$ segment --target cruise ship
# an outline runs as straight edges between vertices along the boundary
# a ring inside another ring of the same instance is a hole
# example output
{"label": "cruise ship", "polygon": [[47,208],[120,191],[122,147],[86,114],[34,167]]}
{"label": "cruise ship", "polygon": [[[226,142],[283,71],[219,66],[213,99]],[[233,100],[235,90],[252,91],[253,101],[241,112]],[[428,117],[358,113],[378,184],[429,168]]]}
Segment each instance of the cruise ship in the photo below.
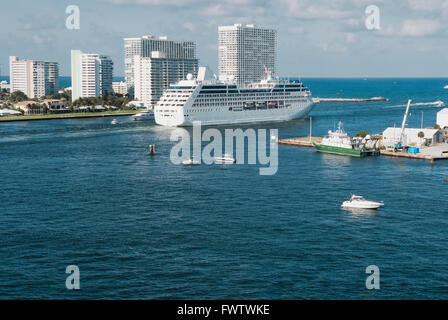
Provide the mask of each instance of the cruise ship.
{"label": "cruise ship", "polygon": [[154,108],[155,120],[157,124],[167,126],[192,126],[193,122],[200,121],[202,125],[217,125],[284,121],[305,117],[315,106],[311,96],[310,90],[299,81],[273,79],[268,73],[265,80],[242,87],[235,84],[218,81],[215,76],[208,67],[200,67],[197,79],[193,79],[192,74],[187,75],[187,79],[170,86],[165,92]]}

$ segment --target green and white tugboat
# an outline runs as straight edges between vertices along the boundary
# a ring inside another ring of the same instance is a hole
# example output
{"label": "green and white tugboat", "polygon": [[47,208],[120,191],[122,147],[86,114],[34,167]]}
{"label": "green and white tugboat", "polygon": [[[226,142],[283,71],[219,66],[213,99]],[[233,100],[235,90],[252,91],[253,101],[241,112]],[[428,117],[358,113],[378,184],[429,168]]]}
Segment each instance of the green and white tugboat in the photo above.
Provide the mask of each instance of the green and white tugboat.
{"label": "green and white tugboat", "polygon": [[317,150],[317,151],[327,153],[360,157],[369,156],[379,155],[380,152],[377,146],[377,140],[370,137],[370,135],[366,135],[365,137],[358,137],[352,138],[345,133],[343,129],[342,122],[339,122],[338,129],[334,132],[330,130],[327,136],[323,138],[321,143],[313,143]]}

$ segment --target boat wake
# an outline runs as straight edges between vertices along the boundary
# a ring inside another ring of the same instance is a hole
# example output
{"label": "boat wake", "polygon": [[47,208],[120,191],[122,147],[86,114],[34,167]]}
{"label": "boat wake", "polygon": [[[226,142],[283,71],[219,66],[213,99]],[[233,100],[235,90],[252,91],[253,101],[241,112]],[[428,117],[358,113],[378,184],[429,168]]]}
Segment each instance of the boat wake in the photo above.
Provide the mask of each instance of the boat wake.
{"label": "boat wake", "polygon": [[[426,102],[412,103],[411,106],[427,106],[444,107],[445,105],[445,103],[443,101],[439,100],[431,102]],[[389,106],[386,108],[392,108],[405,107],[408,105],[406,104],[402,104],[398,105]]]}

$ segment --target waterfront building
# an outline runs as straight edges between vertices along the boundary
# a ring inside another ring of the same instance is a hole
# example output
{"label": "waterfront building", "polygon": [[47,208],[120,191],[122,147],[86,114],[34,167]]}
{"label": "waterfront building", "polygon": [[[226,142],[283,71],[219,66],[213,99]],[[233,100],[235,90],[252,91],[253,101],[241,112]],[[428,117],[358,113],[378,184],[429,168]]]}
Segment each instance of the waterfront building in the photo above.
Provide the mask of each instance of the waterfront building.
{"label": "waterfront building", "polygon": [[114,93],[116,94],[120,94],[124,96],[125,95],[129,92],[128,91],[127,87],[126,82],[121,81],[119,82],[112,82],[112,88]]}
{"label": "waterfront building", "polygon": [[112,85],[113,73],[113,63],[110,57],[94,53],[84,53],[79,50],[71,50],[71,66],[72,88],[72,102],[83,97],[98,97],[113,93]]}
{"label": "waterfront building", "polygon": [[125,106],[133,108],[134,109],[144,109],[145,107],[144,103],[141,101],[134,100],[127,103],[127,105]]}
{"label": "waterfront building", "polygon": [[44,101],[43,99],[43,104],[46,108],[49,113],[65,113],[70,112],[70,109],[68,107],[66,102],[61,100],[55,99],[45,99]]}
{"label": "waterfront building", "polygon": [[185,59],[189,60],[196,59],[196,46],[195,42],[187,41],[176,41],[170,40],[166,37],[162,37],[156,38],[150,35],[133,38],[124,38],[125,66],[125,79],[128,89],[129,95],[134,95],[134,56],[145,57],[151,57],[153,51],[156,51],[164,53],[166,59]]}
{"label": "waterfront building", "polygon": [[246,25],[236,24],[232,26],[219,26],[218,31],[218,37],[219,71],[220,79],[227,82],[234,82],[240,85],[245,85],[254,82],[261,81],[268,74],[274,75],[276,71],[276,42],[277,34],[276,30],[258,27],[252,24]]}
{"label": "waterfront building", "polygon": [[[403,141],[401,141],[403,146],[412,146],[410,145],[419,146],[429,146],[435,143],[439,143],[444,142],[444,135],[440,130],[436,129],[409,128],[408,128],[404,129]],[[401,128],[397,128],[389,127],[383,132],[382,139],[382,145],[388,148],[393,148],[395,144],[400,142]],[[424,136],[420,139],[419,135],[420,132],[423,132]]]}
{"label": "waterfront building", "polygon": [[28,98],[39,98],[48,95],[57,94],[59,87],[58,79],[59,75],[59,67],[57,62],[52,62],[37,60],[21,60],[16,56],[10,56],[9,62],[10,70],[10,92],[21,91],[26,94]]}
{"label": "waterfront building", "polygon": [[167,55],[159,51],[153,51],[151,57],[146,57],[134,56],[134,95],[135,99],[143,102],[148,107],[154,106],[163,94],[163,93],[170,85],[186,78],[188,74],[197,75],[198,65],[198,59],[183,59],[167,58]]}
{"label": "waterfront building", "polygon": [[14,107],[15,109],[19,109],[23,111],[25,116],[26,115],[39,115],[44,114],[45,110],[45,109],[42,105],[37,103],[36,101],[29,100],[27,101],[22,101],[15,104]]}

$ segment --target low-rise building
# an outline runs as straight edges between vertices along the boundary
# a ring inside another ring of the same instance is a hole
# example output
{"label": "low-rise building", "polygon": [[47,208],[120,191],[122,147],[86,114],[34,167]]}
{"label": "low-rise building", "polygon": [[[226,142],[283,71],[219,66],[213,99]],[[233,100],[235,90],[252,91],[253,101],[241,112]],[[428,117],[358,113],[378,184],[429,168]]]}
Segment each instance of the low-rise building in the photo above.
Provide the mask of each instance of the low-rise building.
{"label": "low-rise building", "polygon": [[93,110],[96,112],[102,112],[106,110],[106,108],[101,105],[98,105],[94,106]]}
{"label": "low-rise building", "polygon": [[[444,134],[439,129],[434,129],[408,128],[404,129],[403,141],[401,141],[402,145],[405,146],[415,145],[416,146],[428,146],[432,145],[436,143],[440,143],[445,141]],[[390,127],[383,132],[382,145],[387,148],[394,147],[394,145],[400,141],[401,128],[396,128]],[[423,137],[419,137],[419,132],[423,132]]]}
{"label": "low-rise building", "polygon": [[112,82],[112,87],[115,94],[120,94],[124,96],[125,95],[128,93],[128,90],[126,82],[121,81],[119,82]]}
{"label": "low-rise building", "polygon": [[27,100],[29,101],[23,101],[19,102],[14,105],[14,108],[19,109],[23,111],[25,115],[37,115],[44,114],[45,112],[45,107],[31,100]]}
{"label": "low-rise building", "polygon": [[145,108],[145,106],[144,102],[136,100],[134,100],[129,102],[128,102],[126,106],[129,107],[131,107],[135,109],[141,109]]}
{"label": "low-rise building", "polygon": [[70,109],[68,107],[66,102],[61,100],[55,99],[45,99],[43,102],[44,105],[49,113],[65,113],[70,112]]}

